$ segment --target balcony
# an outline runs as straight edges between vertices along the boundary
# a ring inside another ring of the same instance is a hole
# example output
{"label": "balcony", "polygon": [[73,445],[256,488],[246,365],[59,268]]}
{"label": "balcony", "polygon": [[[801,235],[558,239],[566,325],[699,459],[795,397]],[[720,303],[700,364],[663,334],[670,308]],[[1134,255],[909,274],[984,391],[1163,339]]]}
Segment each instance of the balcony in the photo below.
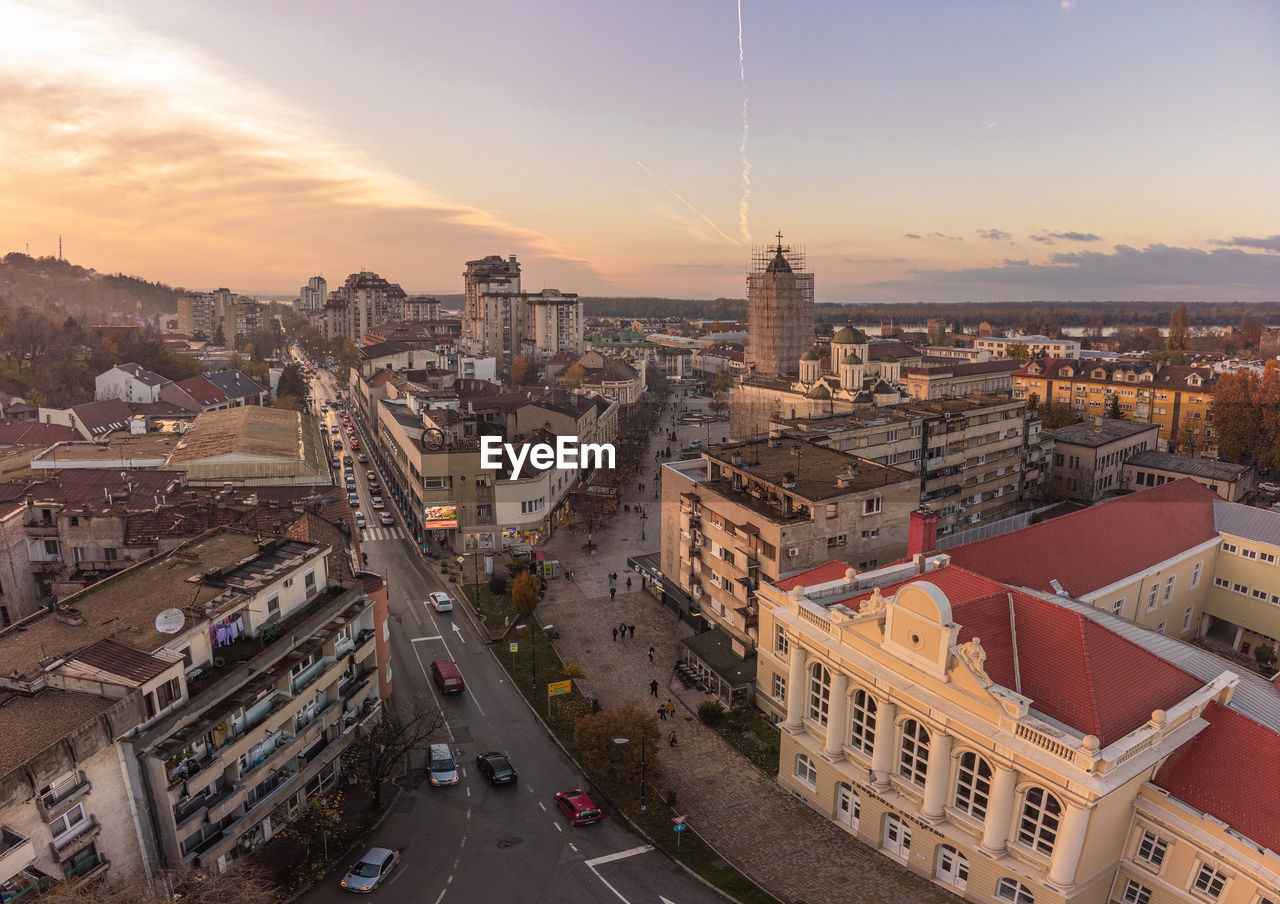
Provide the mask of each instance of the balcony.
{"label": "balcony", "polygon": [[104,874],[109,866],[109,861],[96,853],[78,863],[67,874],[67,879],[75,879],[83,883]]}
{"label": "balcony", "polygon": [[101,827],[93,817],[82,824],[74,835],[56,840],[49,845],[53,854],[58,863],[64,863],[70,860],[76,854],[88,846],[101,833]]}
{"label": "balcony", "polygon": [[311,684],[336,664],[336,660],[331,657],[325,657],[308,667],[293,678],[291,685],[293,694],[297,694]]}
{"label": "balcony", "polygon": [[89,793],[93,785],[81,774],[77,783],[73,786],[62,788],[44,795],[38,800],[38,807],[45,822],[49,822],[66,812],[73,805]]}
{"label": "balcony", "polygon": [[27,836],[21,834],[5,826],[0,825],[0,876],[12,878],[35,862],[35,850],[34,845]]}

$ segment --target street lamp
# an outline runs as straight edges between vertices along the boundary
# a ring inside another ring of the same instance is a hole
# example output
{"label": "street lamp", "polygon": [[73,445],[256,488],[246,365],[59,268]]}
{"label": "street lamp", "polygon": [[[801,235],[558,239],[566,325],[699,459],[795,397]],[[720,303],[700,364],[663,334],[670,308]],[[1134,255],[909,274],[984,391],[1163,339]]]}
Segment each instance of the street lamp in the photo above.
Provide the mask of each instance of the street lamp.
{"label": "street lamp", "polygon": [[[531,693],[536,697],[537,688],[536,667],[536,653],[535,632],[536,622],[531,622],[530,639],[529,643],[531,660]],[[527,626],[524,623],[516,626],[516,630],[521,630]]]}
{"label": "street lamp", "polygon": [[647,518],[647,512],[643,511],[642,512],[640,517],[640,521],[642,530],[642,540],[646,540],[645,531],[645,522]]}
{"label": "street lamp", "polygon": [[[641,757],[640,764],[641,768],[640,787],[640,810],[641,814],[646,813],[646,785],[645,781],[646,775],[645,737],[642,731],[641,738]],[[630,743],[628,738],[615,738],[614,743],[620,746]]]}

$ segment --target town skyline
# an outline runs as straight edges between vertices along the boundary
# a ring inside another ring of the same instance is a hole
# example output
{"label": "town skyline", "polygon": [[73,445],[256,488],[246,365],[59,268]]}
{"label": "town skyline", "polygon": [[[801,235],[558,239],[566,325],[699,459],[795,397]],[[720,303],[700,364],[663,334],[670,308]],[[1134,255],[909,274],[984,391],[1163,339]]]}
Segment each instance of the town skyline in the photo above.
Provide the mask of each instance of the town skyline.
{"label": "town skyline", "polygon": [[[905,9],[815,4],[778,12],[750,2],[687,10],[676,5],[598,10],[573,2],[547,11],[508,3],[417,10],[381,4],[372,16],[333,6],[169,7],[144,0],[113,8],[0,0],[0,97],[6,113],[0,144],[11,164],[0,178],[9,213],[0,227],[0,247],[42,256],[58,251],[84,265],[194,288],[234,285],[256,294],[287,294],[310,275],[374,270],[414,291],[457,293],[464,261],[490,254],[519,256],[527,286],[606,296],[741,297],[752,246],[770,243],[776,231],[807,250],[818,302],[1088,300],[1274,301],[1280,281],[1280,185],[1267,163],[1280,137],[1280,18],[1264,3],[1111,9],[1067,2],[1026,5],[972,4],[922,17]],[[516,53],[514,65],[476,65],[485,48]]]}

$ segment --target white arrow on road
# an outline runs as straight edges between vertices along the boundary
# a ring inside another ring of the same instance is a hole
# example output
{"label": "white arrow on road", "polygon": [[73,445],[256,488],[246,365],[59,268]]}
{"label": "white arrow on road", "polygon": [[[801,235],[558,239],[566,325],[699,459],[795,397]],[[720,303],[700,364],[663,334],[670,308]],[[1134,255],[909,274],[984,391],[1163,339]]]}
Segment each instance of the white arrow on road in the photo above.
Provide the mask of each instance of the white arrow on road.
{"label": "white arrow on road", "polygon": [[460,628],[456,623],[452,625],[452,630],[458,635],[458,639],[464,644],[466,643],[465,639]]}

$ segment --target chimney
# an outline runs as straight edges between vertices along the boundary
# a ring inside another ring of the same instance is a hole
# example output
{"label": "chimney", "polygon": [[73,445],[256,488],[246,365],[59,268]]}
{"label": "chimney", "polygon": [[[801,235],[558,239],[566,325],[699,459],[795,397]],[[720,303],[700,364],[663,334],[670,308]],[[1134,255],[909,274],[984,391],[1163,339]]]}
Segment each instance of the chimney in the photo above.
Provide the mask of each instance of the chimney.
{"label": "chimney", "polygon": [[937,549],[937,529],[939,517],[936,512],[917,510],[911,512],[909,517],[908,556],[913,557],[917,554],[929,555]]}
{"label": "chimney", "polygon": [[1103,418],[1100,414],[1094,417],[1094,432],[1100,432]]}

